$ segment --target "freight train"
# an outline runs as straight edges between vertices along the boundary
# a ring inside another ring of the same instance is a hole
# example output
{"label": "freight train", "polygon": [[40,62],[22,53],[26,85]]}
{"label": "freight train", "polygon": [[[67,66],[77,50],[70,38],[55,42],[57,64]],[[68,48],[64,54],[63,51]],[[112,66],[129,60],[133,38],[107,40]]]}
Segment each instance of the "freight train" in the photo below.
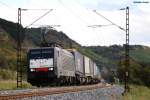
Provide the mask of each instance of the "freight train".
{"label": "freight train", "polygon": [[99,82],[101,78],[100,72],[97,66],[96,67],[96,63],[89,58],[83,55],[77,51],[72,49],[68,50],[63,49],[58,47],[41,47],[37,48],[29,49],[27,53],[27,64],[28,62],[27,69],[27,81],[33,85],[38,86],[49,85],[47,84],[55,83],[59,85],[66,84],[64,85],[79,84],[91,84]]}

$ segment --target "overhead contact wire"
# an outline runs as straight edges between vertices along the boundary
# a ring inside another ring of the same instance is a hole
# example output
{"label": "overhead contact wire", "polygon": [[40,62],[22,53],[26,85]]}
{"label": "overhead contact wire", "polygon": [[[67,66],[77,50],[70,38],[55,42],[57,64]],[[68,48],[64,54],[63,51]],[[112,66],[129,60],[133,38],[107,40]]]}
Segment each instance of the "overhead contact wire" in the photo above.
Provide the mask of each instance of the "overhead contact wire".
{"label": "overhead contact wire", "polygon": [[32,25],[39,20],[45,16],[54,9],[51,9],[37,19],[27,26],[24,28],[27,28]]}
{"label": "overhead contact wire", "polygon": [[127,31],[125,29],[111,21],[107,18],[99,13],[95,10],[92,11],[94,12],[98,15],[100,16],[114,25],[120,29],[124,31]]}

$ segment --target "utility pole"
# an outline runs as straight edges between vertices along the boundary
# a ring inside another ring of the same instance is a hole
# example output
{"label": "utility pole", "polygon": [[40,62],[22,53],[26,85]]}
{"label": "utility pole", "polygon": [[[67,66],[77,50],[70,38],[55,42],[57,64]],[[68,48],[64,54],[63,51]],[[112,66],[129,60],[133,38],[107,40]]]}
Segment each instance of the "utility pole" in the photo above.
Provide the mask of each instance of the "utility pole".
{"label": "utility pole", "polygon": [[22,30],[21,25],[21,8],[18,8],[18,25],[17,29],[18,27],[17,38],[17,88],[22,88],[22,62],[21,49],[22,45],[21,47],[21,34]]}
{"label": "utility pole", "polygon": [[128,87],[129,79],[129,71],[130,61],[129,57],[130,59],[129,54],[129,8],[127,5],[126,10],[126,39],[125,52],[125,85],[124,89],[125,87],[125,92],[129,92],[129,85]]}
{"label": "utility pole", "polygon": [[125,92],[129,92],[129,88],[130,90],[129,86],[128,82],[129,84],[129,71],[130,61],[129,57],[130,59],[129,52],[129,7],[127,6],[126,8],[122,8],[119,10],[126,10],[126,29],[125,30],[126,34],[126,38],[125,51],[125,63],[124,76],[124,84]]}
{"label": "utility pole", "polygon": [[[95,13],[108,21],[113,25],[114,25],[120,29],[126,32],[126,37],[125,52],[125,69],[124,76],[124,80],[125,86],[124,84],[125,92],[129,92],[129,84],[128,86],[129,80],[129,68],[130,64],[129,55],[129,7],[127,6],[126,8],[122,8],[119,10],[126,10],[126,29],[125,29],[114,23],[110,20],[96,11],[97,10],[93,10]],[[91,27],[94,27],[92,28],[98,27],[100,26],[96,25]]]}
{"label": "utility pole", "polygon": [[[17,33],[17,88],[22,88],[22,66],[23,68],[22,59],[22,54],[21,56],[22,52],[21,48],[22,48],[21,42],[22,42],[21,38],[21,34],[23,31],[24,30],[25,33],[25,29],[32,25],[39,20],[45,16],[54,9],[24,9],[18,8],[18,23],[17,26],[18,24],[17,28],[18,32]],[[41,16],[30,24],[23,29],[23,28],[21,25],[21,11],[27,11],[28,10],[49,10]]]}

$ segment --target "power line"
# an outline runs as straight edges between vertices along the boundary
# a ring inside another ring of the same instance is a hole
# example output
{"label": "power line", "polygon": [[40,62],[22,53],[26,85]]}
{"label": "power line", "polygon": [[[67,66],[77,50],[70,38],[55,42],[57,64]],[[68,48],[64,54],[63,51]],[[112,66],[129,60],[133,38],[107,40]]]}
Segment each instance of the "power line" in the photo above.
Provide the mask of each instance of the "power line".
{"label": "power line", "polygon": [[66,9],[79,19],[84,23],[87,25],[89,24],[78,15],[73,12],[70,8],[66,7],[62,1],[60,0],[57,1]]}
{"label": "power line", "polygon": [[[24,28],[27,28],[32,25],[39,20],[45,16],[54,9],[51,9],[45,13],[37,19],[27,26]],[[30,10],[28,9],[23,9],[26,10]]]}
{"label": "power line", "polygon": [[105,19],[111,23],[113,24],[111,25],[114,25],[120,29],[124,31],[127,31],[125,29],[111,21],[107,18],[99,13],[95,10],[93,10],[93,12]]}
{"label": "power line", "polygon": [[49,9],[21,9],[26,11],[29,10],[51,10]]}
{"label": "power line", "polygon": [[56,24],[50,25],[46,25],[36,24],[32,24],[35,26],[43,27],[47,26],[56,27],[60,27],[61,25]]}
{"label": "power line", "polygon": [[88,27],[96,28],[97,27],[103,27],[112,26],[114,24],[108,24],[104,25],[89,25]]}
{"label": "power line", "polygon": [[[100,27],[105,27],[115,25],[113,24],[108,24],[106,25],[90,25],[86,27],[90,27],[93,28]],[[72,1],[77,2],[75,3],[81,6],[80,2],[78,0],[74,0]],[[88,8],[83,7],[83,8],[89,12]]]}

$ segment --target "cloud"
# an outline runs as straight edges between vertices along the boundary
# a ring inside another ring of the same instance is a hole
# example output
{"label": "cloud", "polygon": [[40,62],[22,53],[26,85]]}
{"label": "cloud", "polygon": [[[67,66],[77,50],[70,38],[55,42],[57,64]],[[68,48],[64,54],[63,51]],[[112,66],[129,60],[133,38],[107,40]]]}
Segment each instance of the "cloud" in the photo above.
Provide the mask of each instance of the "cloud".
{"label": "cloud", "polygon": [[[0,14],[1,17],[12,21],[17,22],[17,9],[18,7],[27,8],[45,8],[54,9],[54,10],[34,24],[41,25],[61,25],[61,27],[55,27],[58,31],[62,31],[68,35],[71,38],[79,43],[83,45],[105,45],[120,44],[124,44],[125,42],[125,32],[119,29],[118,27],[114,26],[101,27],[93,28],[87,27],[90,25],[105,25],[112,24],[103,18],[95,14],[92,10],[95,9],[101,14],[112,21],[113,22],[122,27],[125,28],[125,11],[120,11],[117,9],[124,7],[127,5],[131,6],[130,7],[130,43],[133,44],[140,44],[149,45],[150,30],[149,25],[150,27],[150,13],[149,8],[150,10],[150,4],[146,4],[138,5],[132,4],[133,0],[113,0],[109,1],[103,0],[53,0],[37,0],[24,0],[18,0],[11,2],[7,0],[4,2],[10,6],[10,7],[0,4],[0,12],[4,12]],[[28,25],[35,20],[45,13],[47,11],[32,11],[28,10],[30,11],[22,12],[22,22],[23,26],[27,26]],[[13,7],[13,9],[10,8]]]}

